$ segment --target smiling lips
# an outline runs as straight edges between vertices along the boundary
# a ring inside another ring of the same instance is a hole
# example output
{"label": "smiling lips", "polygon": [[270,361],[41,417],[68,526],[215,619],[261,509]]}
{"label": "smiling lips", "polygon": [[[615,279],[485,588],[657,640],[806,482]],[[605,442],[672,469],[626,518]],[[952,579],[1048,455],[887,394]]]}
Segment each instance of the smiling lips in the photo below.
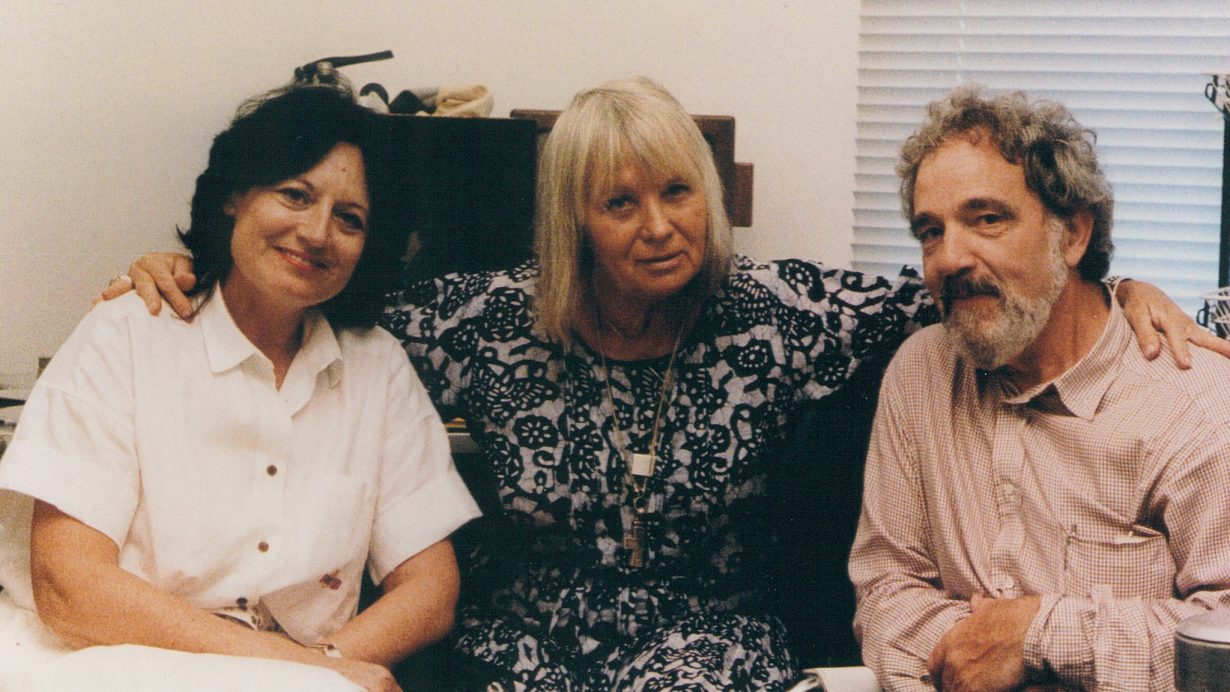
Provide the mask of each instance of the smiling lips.
{"label": "smiling lips", "polygon": [[280,246],[275,248],[284,259],[294,267],[302,271],[310,271],[321,270],[329,268],[329,264],[321,260],[315,259],[306,254],[285,248]]}

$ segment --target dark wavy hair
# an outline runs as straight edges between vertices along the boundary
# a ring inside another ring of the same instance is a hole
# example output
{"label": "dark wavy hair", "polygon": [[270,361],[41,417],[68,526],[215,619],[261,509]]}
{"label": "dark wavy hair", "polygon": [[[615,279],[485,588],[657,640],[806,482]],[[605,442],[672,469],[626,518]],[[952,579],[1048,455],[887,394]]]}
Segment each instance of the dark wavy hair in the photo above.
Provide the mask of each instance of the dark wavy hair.
{"label": "dark wavy hair", "polygon": [[231,242],[235,219],[223,210],[230,200],[255,188],[272,185],[309,171],[335,146],[343,142],[356,146],[363,155],[369,199],[371,206],[363,249],[351,279],[339,294],[318,306],[335,328],[374,326],[384,307],[386,293],[395,286],[409,230],[391,222],[379,185],[371,185],[383,166],[379,116],[356,103],[350,90],[336,86],[295,86],[279,89],[248,100],[239,108],[230,126],[214,138],[206,169],[197,179],[191,206],[191,222],[188,230],[178,229],[179,238],[192,257],[198,281],[191,293],[211,295],[214,288],[227,277],[233,265]]}
{"label": "dark wavy hair", "polygon": [[974,137],[985,133],[1007,161],[1023,166],[1027,187],[1037,195],[1048,212],[1066,222],[1082,211],[1089,211],[1094,222],[1088,247],[1078,265],[1079,276],[1088,281],[1098,281],[1107,275],[1113,250],[1111,235],[1114,201],[1111,187],[1099,165],[1095,149],[1096,135],[1079,124],[1065,107],[1055,102],[1043,101],[1030,102],[1021,91],[986,98],[978,85],[966,85],[928,106],[926,123],[903,144],[897,166],[903,212],[908,220],[914,216],[914,187],[918,171],[924,159],[946,142],[957,137]]}

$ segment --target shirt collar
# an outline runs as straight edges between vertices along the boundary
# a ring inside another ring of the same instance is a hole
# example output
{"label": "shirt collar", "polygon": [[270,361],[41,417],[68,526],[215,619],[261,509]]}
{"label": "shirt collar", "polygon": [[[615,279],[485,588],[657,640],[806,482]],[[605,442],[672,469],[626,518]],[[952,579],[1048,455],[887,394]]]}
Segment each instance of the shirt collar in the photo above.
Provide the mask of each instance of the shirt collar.
{"label": "shirt collar", "polygon": [[1131,345],[1132,333],[1119,305],[1112,297],[1110,301],[1110,313],[1101,335],[1091,350],[1071,368],[1053,380],[1035,386],[1023,392],[1018,392],[1006,375],[998,372],[993,374],[1005,396],[1004,403],[1018,405],[1034,403],[1043,408],[1052,409],[1057,406],[1070,414],[1091,421],[1121,366],[1124,352]]}
{"label": "shirt collar", "polygon": [[[229,370],[255,356],[264,357],[239,329],[232,318],[226,305],[220,287],[215,287],[210,298],[201,305],[195,318],[200,323],[209,365],[212,372],[219,373]],[[342,357],[341,350],[333,330],[324,316],[316,310],[309,310],[305,318],[303,343],[295,359],[295,366],[305,368],[309,373],[316,374],[327,370],[329,377],[329,387],[335,386],[341,375]]]}
{"label": "shirt collar", "polygon": [[308,372],[318,374],[323,371],[328,372],[328,387],[336,386],[341,376],[343,367],[343,357],[334,330],[325,317],[317,310],[308,310],[305,320],[303,343],[295,360],[301,360]]}

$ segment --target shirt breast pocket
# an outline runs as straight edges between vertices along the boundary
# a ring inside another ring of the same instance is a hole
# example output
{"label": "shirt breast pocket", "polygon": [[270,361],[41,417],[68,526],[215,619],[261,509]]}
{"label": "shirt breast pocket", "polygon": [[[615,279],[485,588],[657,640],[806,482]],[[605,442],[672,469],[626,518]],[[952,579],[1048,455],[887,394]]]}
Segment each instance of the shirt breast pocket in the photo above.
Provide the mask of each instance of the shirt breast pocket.
{"label": "shirt breast pocket", "polygon": [[1165,536],[1156,530],[1135,524],[1130,531],[1106,529],[1091,531],[1078,528],[1068,535],[1064,556],[1065,578],[1065,592],[1070,595],[1094,597],[1094,592],[1109,589],[1115,598],[1169,598],[1173,596],[1176,567]]}
{"label": "shirt breast pocket", "polygon": [[340,474],[325,474],[303,499],[299,514],[300,526],[295,529],[303,541],[303,560],[320,564],[319,569],[340,567],[358,555],[366,554],[371,529],[374,498],[368,483]]}

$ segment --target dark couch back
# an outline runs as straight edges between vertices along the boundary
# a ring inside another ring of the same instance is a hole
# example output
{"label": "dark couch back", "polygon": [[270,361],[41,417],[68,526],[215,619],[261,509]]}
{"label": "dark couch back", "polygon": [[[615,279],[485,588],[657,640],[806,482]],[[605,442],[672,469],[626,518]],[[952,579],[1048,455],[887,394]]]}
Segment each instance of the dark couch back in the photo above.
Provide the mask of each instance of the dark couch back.
{"label": "dark couch back", "polygon": [[794,412],[770,481],[779,534],[775,549],[776,574],[771,606],[788,628],[794,653],[801,667],[861,665],[860,647],[853,634],[854,592],[848,578],[847,563],[861,507],[864,461],[885,362],[866,362],[842,389],[821,401],[805,403]]}

